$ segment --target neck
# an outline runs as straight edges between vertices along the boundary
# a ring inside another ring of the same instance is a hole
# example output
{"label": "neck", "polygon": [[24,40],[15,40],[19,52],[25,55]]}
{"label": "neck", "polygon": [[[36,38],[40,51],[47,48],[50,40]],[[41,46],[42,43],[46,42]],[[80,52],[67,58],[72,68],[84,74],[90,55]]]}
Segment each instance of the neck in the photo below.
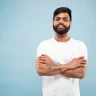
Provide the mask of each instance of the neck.
{"label": "neck", "polygon": [[69,41],[70,38],[67,33],[63,35],[56,34],[55,36],[55,40],[59,42],[65,42]]}

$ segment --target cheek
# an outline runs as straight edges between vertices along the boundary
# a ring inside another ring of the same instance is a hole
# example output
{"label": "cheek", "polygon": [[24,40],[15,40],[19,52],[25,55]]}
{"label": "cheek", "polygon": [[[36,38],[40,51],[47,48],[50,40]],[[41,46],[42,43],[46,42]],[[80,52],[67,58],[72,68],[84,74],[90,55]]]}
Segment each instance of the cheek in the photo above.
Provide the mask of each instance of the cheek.
{"label": "cheek", "polygon": [[63,24],[68,27],[69,26],[71,25],[68,23]]}
{"label": "cheek", "polygon": [[58,22],[54,22],[53,25],[56,26],[58,25]]}

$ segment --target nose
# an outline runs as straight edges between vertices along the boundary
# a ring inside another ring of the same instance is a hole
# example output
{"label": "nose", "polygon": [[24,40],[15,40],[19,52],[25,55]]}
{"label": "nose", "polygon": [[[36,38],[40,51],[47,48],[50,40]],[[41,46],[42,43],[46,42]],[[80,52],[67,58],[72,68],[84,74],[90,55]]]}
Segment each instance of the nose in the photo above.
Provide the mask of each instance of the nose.
{"label": "nose", "polygon": [[59,23],[64,23],[63,19],[61,19],[60,18]]}

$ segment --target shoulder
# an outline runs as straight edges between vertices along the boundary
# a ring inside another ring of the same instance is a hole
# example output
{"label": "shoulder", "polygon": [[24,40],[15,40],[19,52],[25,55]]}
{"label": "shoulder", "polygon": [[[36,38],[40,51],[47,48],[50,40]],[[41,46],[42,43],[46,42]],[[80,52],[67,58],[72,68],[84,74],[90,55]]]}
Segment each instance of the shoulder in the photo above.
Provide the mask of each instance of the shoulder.
{"label": "shoulder", "polygon": [[53,38],[48,38],[50,39],[43,40],[39,43],[38,47],[42,47],[47,45],[51,43]]}
{"label": "shoulder", "polygon": [[79,46],[80,47],[86,47],[86,44],[81,40],[74,39],[72,38],[73,43]]}

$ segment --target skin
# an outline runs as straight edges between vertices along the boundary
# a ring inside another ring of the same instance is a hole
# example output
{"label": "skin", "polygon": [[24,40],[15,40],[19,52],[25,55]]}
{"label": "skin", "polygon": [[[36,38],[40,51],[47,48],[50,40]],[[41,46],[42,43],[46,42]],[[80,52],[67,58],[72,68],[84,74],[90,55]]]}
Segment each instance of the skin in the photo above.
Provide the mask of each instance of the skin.
{"label": "skin", "polygon": [[77,78],[82,79],[84,77],[85,73],[86,66],[87,64],[87,60],[85,60],[83,56],[76,58],[69,63],[67,64],[60,64],[58,65],[54,64],[54,63],[51,58],[47,55],[44,54],[42,55],[37,58],[37,63],[36,61],[37,67],[37,71],[39,75],[50,76],[57,75],[55,74],[60,74],[67,77],[73,78]]}
{"label": "skin", "polygon": [[[37,73],[41,76],[51,76],[55,75],[60,74],[67,77],[72,78],[77,78],[81,79],[84,78],[85,74],[86,74],[87,64],[87,60],[84,59],[84,56],[79,56],[81,57],[76,58],[69,63],[67,64],[57,64],[59,65],[54,64],[54,63],[51,58],[47,55],[45,54],[40,55],[42,56],[37,57],[36,61],[36,65]],[[59,24],[64,24],[67,28],[67,26],[71,26],[72,22],[71,23],[70,18],[68,14],[69,13],[61,13],[55,16],[57,17],[54,18],[53,25],[55,26]],[[66,34],[62,35],[60,35],[56,33],[55,36],[55,40],[59,42],[67,42],[70,38],[68,35],[68,31]],[[61,30],[63,30],[63,28],[58,29]]]}
{"label": "skin", "polygon": [[[62,24],[66,26],[66,27],[71,26],[72,22],[71,23],[70,18],[68,14],[68,13],[61,13],[55,16],[57,17],[54,18],[53,25],[55,26],[59,24]],[[55,36],[56,41],[61,42],[66,42],[70,39],[68,35],[68,33],[64,34],[65,35],[60,35],[56,33]]]}

